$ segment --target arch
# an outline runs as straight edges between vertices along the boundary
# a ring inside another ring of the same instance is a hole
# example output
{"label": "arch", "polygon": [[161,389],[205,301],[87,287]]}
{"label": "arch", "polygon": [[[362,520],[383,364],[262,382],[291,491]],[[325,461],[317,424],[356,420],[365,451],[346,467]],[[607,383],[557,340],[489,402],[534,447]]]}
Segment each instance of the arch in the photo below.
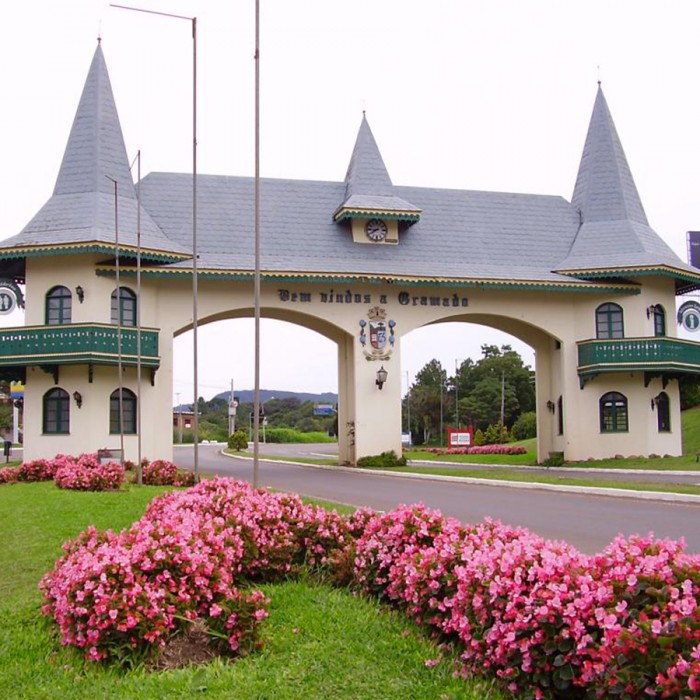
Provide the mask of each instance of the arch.
{"label": "arch", "polygon": [[[110,434],[136,434],[137,416],[137,396],[130,390],[125,388],[121,390],[121,402],[119,389],[112,392],[110,396],[110,411],[109,430]],[[120,421],[120,402],[122,420]]]}
{"label": "arch", "polygon": [[57,387],[51,389],[44,394],[42,402],[42,429],[44,434],[70,434],[70,401],[68,393],[62,389]]}
{"label": "arch", "polygon": [[670,411],[670,400],[668,395],[666,392],[662,392],[656,397],[657,425],[658,432],[671,432]]}
{"label": "arch", "polygon": [[129,287],[119,287],[119,310],[117,302],[117,290],[115,289],[111,295],[111,324],[134,327],[137,325],[137,296]]}
{"label": "arch", "polygon": [[45,300],[45,319],[46,325],[57,325],[70,324],[72,321],[72,293],[67,287],[59,285],[52,288],[47,292]]}
{"label": "arch", "polygon": [[657,337],[662,337],[666,336],[666,313],[664,308],[659,304],[655,304],[653,313],[654,335]]}
{"label": "arch", "polygon": [[596,339],[617,339],[624,338],[624,329],[623,312],[622,307],[615,303],[608,302],[597,307],[596,312]]}
{"label": "arch", "polygon": [[599,401],[600,413],[600,430],[602,433],[619,432],[628,432],[629,428],[628,415],[628,402],[626,397],[622,394],[618,392],[609,392],[601,396]]}

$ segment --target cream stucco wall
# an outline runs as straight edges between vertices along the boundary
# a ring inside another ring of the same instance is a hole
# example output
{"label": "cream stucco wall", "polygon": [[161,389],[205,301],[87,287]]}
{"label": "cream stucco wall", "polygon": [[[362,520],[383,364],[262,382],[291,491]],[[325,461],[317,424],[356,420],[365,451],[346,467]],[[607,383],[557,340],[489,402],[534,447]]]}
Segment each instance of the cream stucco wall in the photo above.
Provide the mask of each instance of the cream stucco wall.
{"label": "cream stucco wall", "polygon": [[[311,282],[262,282],[261,315],[301,325],[324,335],[338,344],[339,428],[340,462],[353,463],[361,456],[401,449],[401,339],[414,329],[433,323],[456,321],[493,327],[514,335],[534,349],[537,375],[538,449],[540,461],[553,452],[563,452],[568,460],[635,454],[681,454],[678,382],[672,381],[664,389],[671,399],[671,433],[659,433],[650,400],[662,390],[661,379],[654,379],[645,387],[643,373],[617,373],[596,376],[581,389],[577,372],[578,341],[595,338],[595,308],[612,300],[624,309],[625,337],[652,337],[654,321],[645,314],[650,304],[662,304],[667,311],[667,335],[676,336],[674,282],[665,278],[640,277],[640,295],[511,289],[453,288],[448,286],[351,283],[334,285]],[[172,407],[173,337],[193,327],[192,282],[187,276],[142,276],[141,325],[160,330],[160,367],[151,386],[150,371],[144,371],[140,389],[143,457],[170,457],[172,453]],[[81,410],[71,403],[71,436],[45,436],[41,434],[41,396],[54,385],[52,376],[35,367],[28,372],[25,407],[26,458],[118,446],[119,436],[109,435],[109,394],[118,387],[117,367],[96,367],[90,383],[86,366],[60,367],[58,384],[71,395],[77,390],[85,397]],[[44,298],[49,289],[59,283],[74,291],[79,284],[84,289],[84,303],[74,298],[72,322],[110,323],[110,295],[115,286],[115,278],[95,275],[97,256],[69,255],[27,259],[26,325],[44,325]],[[226,319],[253,315],[252,283],[202,276],[198,284],[198,324]],[[599,399],[607,391],[619,391],[629,399],[629,433],[600,434]],[[373,349],[364,329],[378,309],[392,325],[393,335],[383,350]],[[125,387],[138,390],[134,368],[127,368],[121,376]],[[548,401],[555,404],[563,396],[563,434],[559,434],[558,407],[553,414],[547,407]],[[137,437],[125,437],[126,457],[136,459]],[[375,384],[376,372],[383,365],[389,378],[381,391]],[[135,277],[124,270],[120,283],[135,290]]]}

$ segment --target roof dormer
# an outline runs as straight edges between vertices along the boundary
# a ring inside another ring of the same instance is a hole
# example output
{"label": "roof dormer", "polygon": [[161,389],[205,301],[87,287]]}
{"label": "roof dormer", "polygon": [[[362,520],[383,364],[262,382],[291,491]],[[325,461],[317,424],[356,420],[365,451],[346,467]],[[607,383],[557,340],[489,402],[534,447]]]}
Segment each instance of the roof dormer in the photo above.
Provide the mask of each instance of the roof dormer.
{"label": "roof dormer", "polygon": [[421,209],[395,195],[394,188],[364,113],[345,179],[346,186],[345,199],[332,216],[336,223],[350,221],[354,242],[374,244],[397,244],[399,240],[399,233],[420,219]]}

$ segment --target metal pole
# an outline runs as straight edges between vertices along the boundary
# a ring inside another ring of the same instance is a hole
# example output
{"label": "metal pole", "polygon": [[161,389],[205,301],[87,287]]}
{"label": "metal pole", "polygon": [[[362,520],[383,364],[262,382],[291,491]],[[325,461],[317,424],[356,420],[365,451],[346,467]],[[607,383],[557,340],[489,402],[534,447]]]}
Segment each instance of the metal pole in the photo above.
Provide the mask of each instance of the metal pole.
{"label": "metal pole", "polygon": [[456,428],[458,431],[460,427],[459,420],[458,390],[459,376],[459,360],[455,359],[455,417]]}
{"label": "metal pole", "polygon": [[192,283],[193,305],[193,384],[194,402],[193,406],[194,468],[194,476],[195,482],[199,482],[199,464],[198,441],[199,437],[198,424],[198,339],[197,335],[198,321],[197,313],[198,277],[197,222],[197,30],[197,18],[127,6],[112,3],[111,7],[167,17],[186,20],[191,23],[193,44],[193,173],[192,194],[193,198],[192,209],[193,214],[192,229],[193,264],[193,279]]}
{"label": "metal pole", "polygon": [[254,55],[255,69],[255,159],[254,204],[255,267],[254,280],[254,322],[255,344],[254,381],[254,424],[253,437],[254,441],[253,464],[253,488],[259,488],[259,449],[260,397],[260,289],[261,285],[260,276],[260,84],[260,0],[255,0],[255,51]]}
{"label": "metal pole", "polygon": [[137,465],[136,469],[137,477],[137,484],[142,486],[142,451],[141,418],[142,414],[141,405],[141,385],[142,376],[141,372],[142,368],[141,357],[141,305],[142,301],[141,292],[141,208],[140,191],[141,169],[141,151],[138,149],[137,156],[137,275],[137,295],[136,312],[137,334],[137,400],[136,404],[137,438]]}
{"label": "metal pole", "polygon": [[442,368],[440,368],[440,446],[443,447],[443,383]]}

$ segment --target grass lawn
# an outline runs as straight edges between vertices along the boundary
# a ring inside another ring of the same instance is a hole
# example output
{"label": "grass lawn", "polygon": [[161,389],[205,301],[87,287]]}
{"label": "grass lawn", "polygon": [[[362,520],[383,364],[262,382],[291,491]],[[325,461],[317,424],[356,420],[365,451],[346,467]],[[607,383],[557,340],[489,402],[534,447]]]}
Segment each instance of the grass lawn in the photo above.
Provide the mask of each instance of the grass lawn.
{"label": "grass lawn", "polygon": [[449,657],[430,669],[424,661],[439,657],[439,650],[409,621],[375,602],[309,581],[289,581],[261,587],[272,600],[269,617],[262,625],[265,648],[259,653],[234,662],[216,661],[205,666],[149,673],[142,668],[126,670],[84,662],[75,652],[58,648],[52,623],[41,616],[37,583],[61,553],[61,544],[92,524],[101,529],[121,529],[139,518],[148,502],[166,487],[132,487],[116,493],[87,493],[58,490],[51,482],[0,486],[0,516],[3,534],[0,561],[0,697],[16,700],[40,700],[192,698],[251,700],[344,699],[422,699],[505,700],[488,682],[467,682],[453,678]]}

